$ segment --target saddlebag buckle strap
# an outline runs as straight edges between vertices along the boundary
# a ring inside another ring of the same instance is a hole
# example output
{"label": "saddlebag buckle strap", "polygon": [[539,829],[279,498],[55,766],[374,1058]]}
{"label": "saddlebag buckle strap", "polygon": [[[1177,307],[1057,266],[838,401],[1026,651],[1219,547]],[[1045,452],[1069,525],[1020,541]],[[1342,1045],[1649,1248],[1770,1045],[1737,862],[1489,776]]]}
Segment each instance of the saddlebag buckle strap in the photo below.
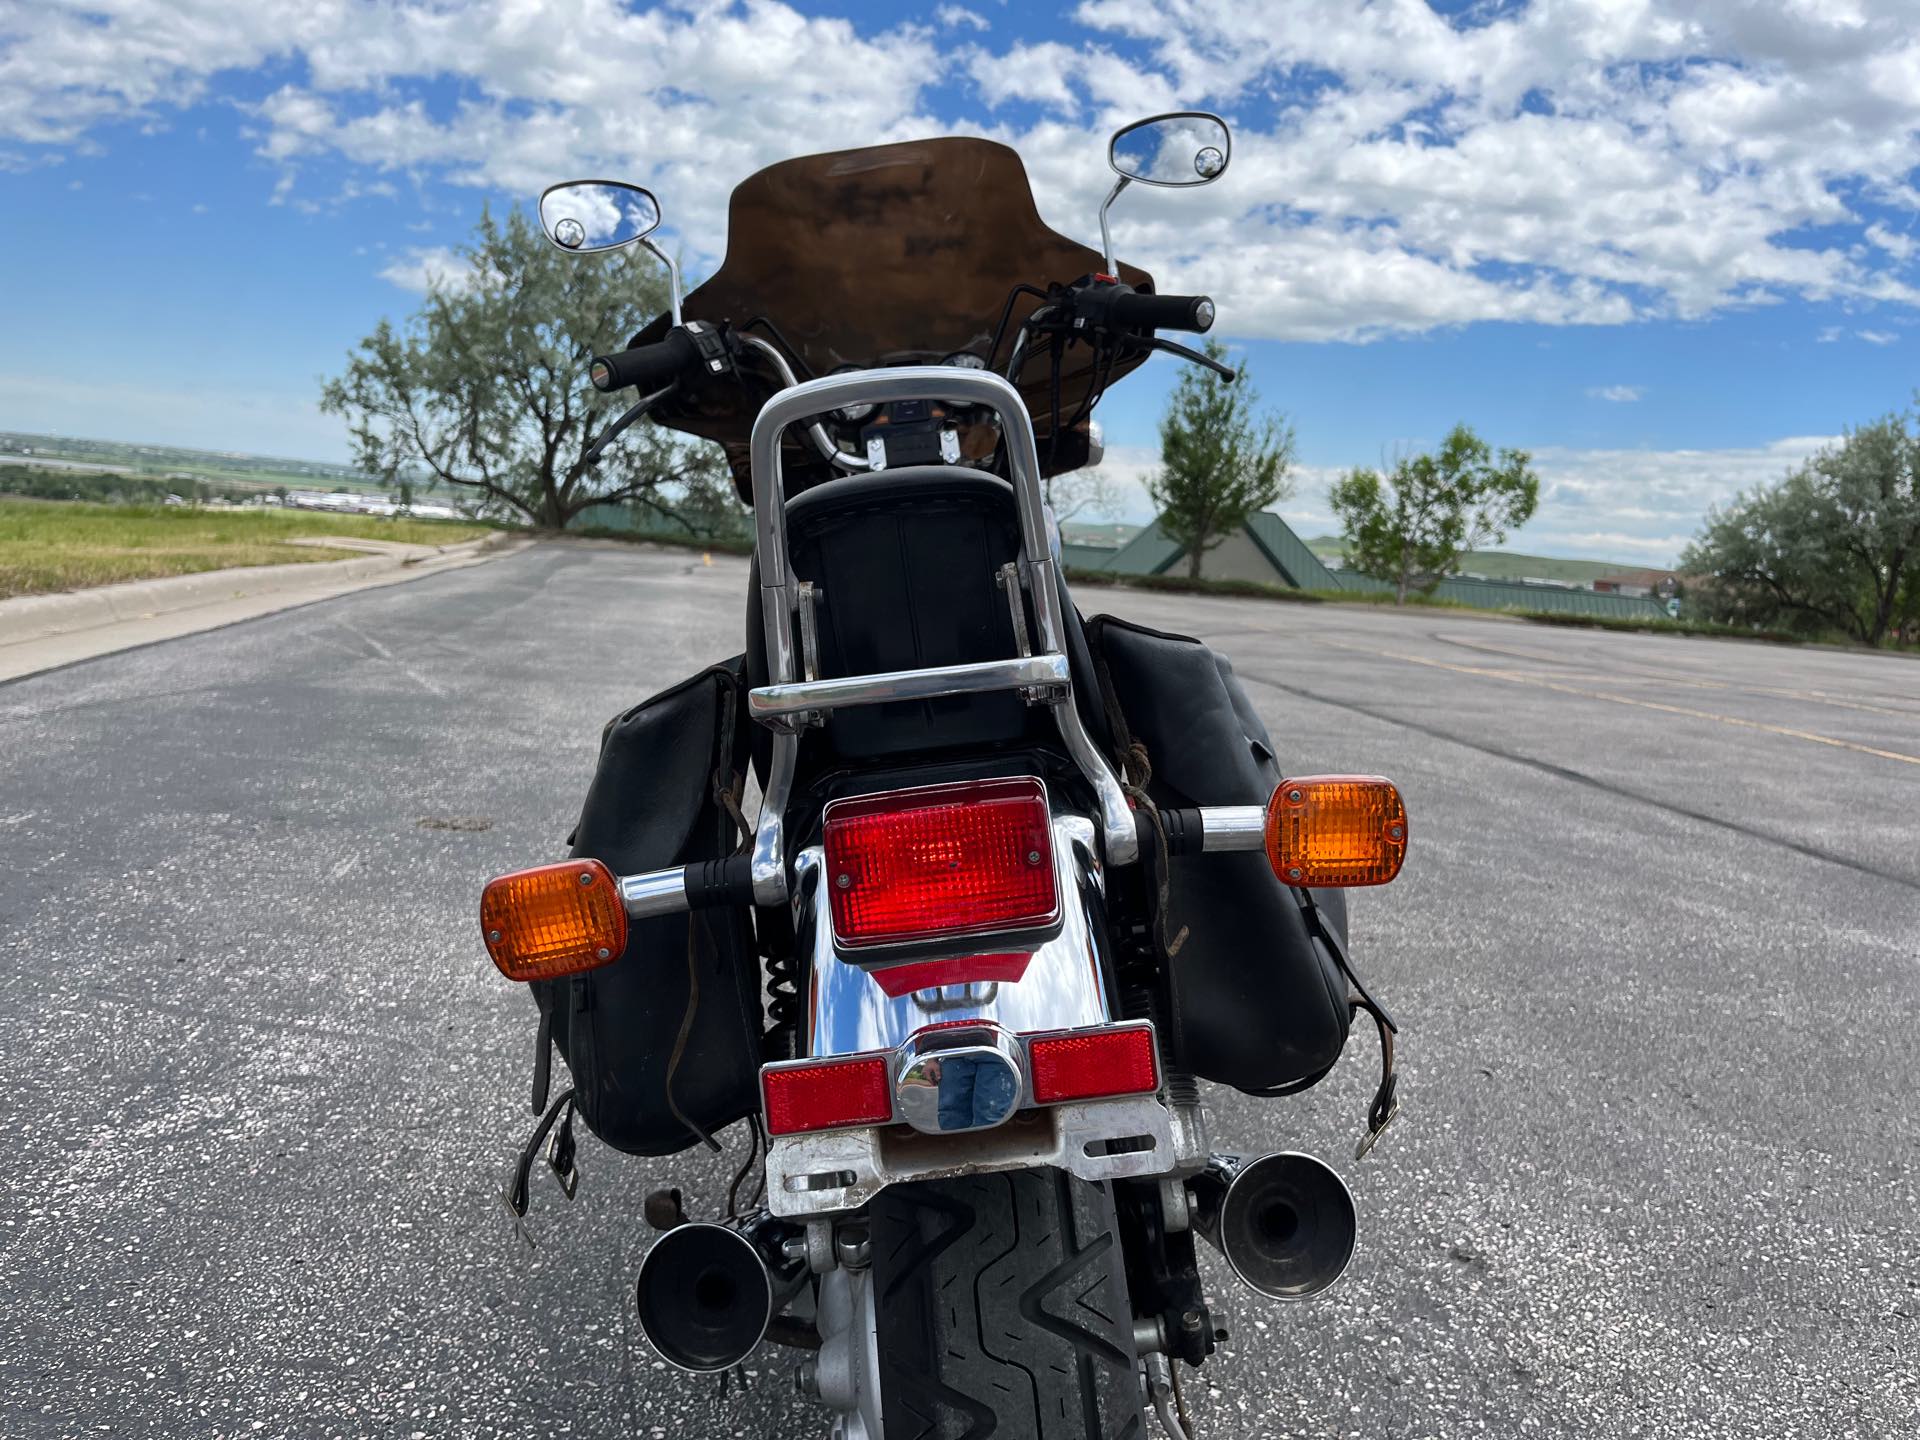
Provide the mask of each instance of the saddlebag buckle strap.
{"label": "saddlebag buckle strap", "polygon": [[1368,1130],[1356,1147],[1355,1162],[1361,1161],[1374,1148],[1383,1132],[1399,1113],[1400,1107],[1397,1095],[1397,1071],[1395,1061],[1395,1031],[1385,1014],[1369,1000],[1356,997],[1349,1002],[1354,1013],[1365,1011],[1374,1019],[1380,1040],[1382,1069],[1381,1080],[1368,1110]]}
{"label": "saddlebag buckle strap", "polygon": [[1343,941],[1306,888],[1295,890],[1313,941],[1324,947],[1352,987],[1349,1003],[1351,1014],[1366,1013],[1375,1021],[1381,1049],[1381,1080],[1367,1111],[1367,1132],[1356,1147],[1355,1160],[1360,1161],[1374,1148],[1385,1129],[1399,1114],[1395,1041],[1398,1028],[1389,1011],[1373,997],[1355,971]]}
{"label": "saddlebag buckle strap", "polygon": [[[563,1133],[566,1141],[566,1156],[559,1155],[560,1146],[556,1141],[555,1158],[571,1161],[573,1144],[571,1136],[571,1114],[575,1093],[571,1086],[555,1099],[519,1154],[510,1173],[507,1187],[503,1193],[503,1202],[516,1221],[524,1219],[530,1207],[530,1177],[533,1165],[548,1135],[564,1110],[568,1111],[568,1126]],[[574,1174],[574,1185],[577,1189],[577,1170]],[[568,1189],[563,1177],[562,1188]],[[570,1199],[573,1190],[567,1190]]]}

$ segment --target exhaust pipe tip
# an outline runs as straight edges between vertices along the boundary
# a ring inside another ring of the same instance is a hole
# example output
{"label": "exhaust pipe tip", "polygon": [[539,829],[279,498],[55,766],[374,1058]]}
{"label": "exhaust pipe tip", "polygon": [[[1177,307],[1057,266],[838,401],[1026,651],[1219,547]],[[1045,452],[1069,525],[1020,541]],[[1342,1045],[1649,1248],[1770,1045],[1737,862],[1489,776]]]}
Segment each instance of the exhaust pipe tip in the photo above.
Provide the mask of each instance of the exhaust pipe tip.
{"label": "exhaust pipe tip", "polygon": [[1351,1193],[1339,1175],[1318,1158],[1297,1152],[1273,1152],[1248,1162],[1234,1156],[1216,1156],[1190,1184],[1195,1210],[1195,1228],[1220,1250],[1239,1279],[1256,1292],[1274,1299],[1304,1300],[1324,1292],[1343,1275],[1352,1257],[1357,1237],[1357,1216]]}
{"label": "exhaust pipe tip", "polygon": [[757,1247],[735,1227],[707,1222],[688,1222],[662,1235],[643,1258],[636,1283],[638,1321],[649,1344],[671,1365],[696,1374],[728,1370],[749,1356],[764,1337],[774,1312],[774,1282]]}

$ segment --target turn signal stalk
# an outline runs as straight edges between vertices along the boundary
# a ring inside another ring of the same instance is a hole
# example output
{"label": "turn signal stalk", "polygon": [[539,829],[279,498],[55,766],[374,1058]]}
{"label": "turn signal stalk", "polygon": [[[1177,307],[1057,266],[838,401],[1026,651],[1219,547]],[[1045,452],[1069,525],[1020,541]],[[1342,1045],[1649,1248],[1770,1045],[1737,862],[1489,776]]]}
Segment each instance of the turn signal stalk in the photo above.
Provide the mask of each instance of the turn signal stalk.
{"label": "turn signal stalk", "polygon": [[489,882],[482,894],[481,924],[488,952],[503,975],[514,981],[552,980],[589,970],[618,959],[626,947],[627,917],[617,881],[605,865],[597,859],[580,859],[507,874]]}
{"label": "turn signal stalk", "polygon": [[1369,886],[1389,883],[1399,874],[1404,859],[1408,834],[1406,809],[1394,782],[1378,776],[1314,776],[1285,780],[1275,789],[1266,809],[1265,848],[1275,874],[1289,885],[1320,888]]}

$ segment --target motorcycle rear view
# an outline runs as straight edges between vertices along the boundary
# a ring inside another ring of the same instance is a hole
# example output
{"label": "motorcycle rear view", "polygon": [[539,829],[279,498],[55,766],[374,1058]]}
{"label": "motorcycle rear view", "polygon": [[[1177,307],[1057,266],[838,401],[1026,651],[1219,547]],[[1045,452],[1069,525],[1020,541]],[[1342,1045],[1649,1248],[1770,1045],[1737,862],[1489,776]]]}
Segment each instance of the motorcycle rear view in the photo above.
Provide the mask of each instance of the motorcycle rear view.
{"label": "motorcycle rear view", "polygon": [[[824,1404],[838,1440],[945,1435],[1083,1437],[1189,1433],[1174,1361],[1200,1366],[1219,1342],[1194,1258],[1198,1234],[1259,1294],[1302,1300],[1334,1283],[1354,1251],[1355,1203],[1334,1169],[1302,1153],[1216,1154],[1202,1101],[1203,1080],[1271,1097],[1306,1089],[1338,1061],[1356,1013],[1375,1020],[1383,1062],[1361,1155],[1396,1113],[1392,1021],[1353,972],[1344,890],[1392,881],[1407,849],[1407,813],[1395,785],[1375,775],[1289,776],[1229,663],[1197,641],[1075,611],[1063,580],[1045,478],[1099,458],[1093,406],[1155,349],[1231,371],[1157,333],[1212,326],[1210,298],[1155,294],[1149,275],[1114,260],[1106,212],[1129,185],[1204,185],[1227,172],[1232,138],[1218,116],[1182,111],[1118,131],[1098,253],[1043,227],[1014,152],[980,139],[933,140],[784,162],[740,185],[726,263],[645,330],[627,350],[589,362],[594,385],[642,392],[599,446],[644,417],[725,445],[756,523],[746,650],[610,721],[569,860],[497,878],[482,894],[482,933],[501,973],[530,983],[540,1010],[534,1130],[508,1190],[518,1215],[541,1148],[571,1194],[576,1113],[604,1142],[637,1155],[674,1154],[744,1122],[756,1157],[719,1214],[690,1219],[673,1189],[649,1196],[644,1219],[661,1232],[637,1275],[638,1322],[664,1359],[694,1373],[730,1370],[765,1340],[791,1348],[801,1391]],[[638,186],[588,180],[551,187],[539,204],[549,239],[580,254],[650,241],[661,207]],[[550,1097],[547,1057],[558,1046],[574,1084]],[[933,234],[953,260],[931,272],[921,259]]]}

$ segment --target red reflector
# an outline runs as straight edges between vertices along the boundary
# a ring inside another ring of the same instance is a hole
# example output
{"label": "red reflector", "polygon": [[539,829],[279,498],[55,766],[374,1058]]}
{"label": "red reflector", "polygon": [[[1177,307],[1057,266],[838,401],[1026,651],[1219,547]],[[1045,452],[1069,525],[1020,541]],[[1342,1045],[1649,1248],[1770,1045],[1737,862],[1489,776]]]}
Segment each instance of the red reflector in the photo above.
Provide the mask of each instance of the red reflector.
{"label": "red reflector", "polygon": [[1053,921],[1057,912],[1049,817],[1044,788],[1036,778],[1015,778],[928,787],[833,802],[825,812],[824,845],[835,935],[849,947],[874,946],[918,939],[1032,929]]}
{"label": "red reflector", "polygon": [[1156,1091],[1159,1085],[1152,1028],[1143,1025],[1097,1029],[1032,1039],[1028,1046],[1034,1100],[1041,1104]]}
{"label": "red reflector", "polygon": [[762,1070],[762,1083],[768,1132],[773,1135],[792,1134],[853,1125],[886,1123],[892,1119],[892,1099],[885,1056],[866,1056],[848,1060],[836,1060]]}

